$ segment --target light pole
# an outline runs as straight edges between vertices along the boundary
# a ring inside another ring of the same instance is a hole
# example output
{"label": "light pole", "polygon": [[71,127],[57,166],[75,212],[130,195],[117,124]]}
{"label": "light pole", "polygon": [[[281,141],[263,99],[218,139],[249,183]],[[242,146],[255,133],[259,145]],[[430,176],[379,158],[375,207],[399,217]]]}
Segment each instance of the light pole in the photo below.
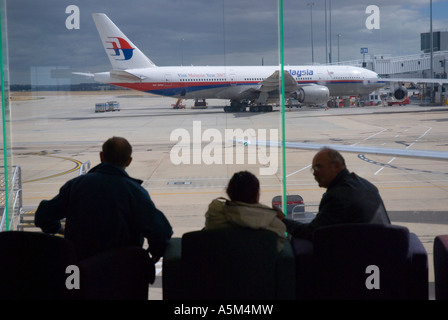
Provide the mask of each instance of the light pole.
{"label": "light pole", "polygon": [[312,63],[314,66],[314,48],[313,31],[313,24],[312,7],[314,6],[314,2],[308,2],[307,4],[310,8],[310,15],[311,21],[310,19],[311,29],[311,39],[312,57]]}
{"label": "light pole", "polygon": [[182,38],[181,41],[181,66],[183,66],[184,62],[184,51],[183,53],[184,47],[184,38]]}
{"label": "light pole", "polygon": [[331,60],[333,59],[332,54],[332,18],[331,9],[332,11],[331,4],[331,0],[329,0],[329,61],[330,65],[333,61]]}
{"label": "light pole", "polygon": [[[331,0],[329,0],[329,25],[328,27],[327,20],[328,20],[327,15],[327,0],[325,0],[325,32],[326,52],[326,63],[332,63],[332,44],[331,35],[332,31],[331,30]],[[329,46],[330,48],[330,52],[328,52],[328,38],[330,42]],[[328,28],[329,30],[329,36],[328,33]]]}
{"label": "light pole", "polygon": [[338,64],[339,66],[340,58],[340,37],[343,35],[339,34],[337,35],[338,39],[337,45],[338,47]]}
{"label": "light pole", "polygon": [[[433,67],[433,23],[432,18],[433,20],[432,13],[432,0],[430,0],[430,65],[431,63],[430,69],[431,75],[431,79],[434,78]],[[433,103],[434,101],[434,83],[432,83],[431,88],[431,93],[430,102]]]}
{"label": "light pole", "polygon": [[325,0],[325,35],[326,51],[326,55],[325,53],[326,59],[326,64],[328,64],[328,34],[327,17],[327,0]]}

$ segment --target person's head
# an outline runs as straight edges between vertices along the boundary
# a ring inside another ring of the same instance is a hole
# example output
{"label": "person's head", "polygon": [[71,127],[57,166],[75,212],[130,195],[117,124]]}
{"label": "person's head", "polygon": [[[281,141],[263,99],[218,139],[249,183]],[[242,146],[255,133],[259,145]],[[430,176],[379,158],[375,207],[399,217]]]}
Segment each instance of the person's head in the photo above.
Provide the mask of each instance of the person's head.
{"label": "person's head", "polygon": [[317,181],[320,187],[327,188],[340,171],[346,168],[345,161],[341,154],[337,151],[327,147],[323,147],[314,157],[312,163],[312,169],[315,180]]}
{"label": "person's head", "polygon": [[131,154],[132,156],[132,147],[128,141],[124,138],[120,137],[113,137],[104,142],[102,147],[102,151],[100,152],[100,156],[101,162],[105,162],[125,168],[131,163],[132,159]]}
{"label": "person's head", "polygon": [[226,191],[231,201],[238,201],[248,203],[258,203],[259,199],[260,191],[260,186],[259,181],[257,177],[251,173],[247,171],[241,171],[234,174],[230,180],[227,187]]}

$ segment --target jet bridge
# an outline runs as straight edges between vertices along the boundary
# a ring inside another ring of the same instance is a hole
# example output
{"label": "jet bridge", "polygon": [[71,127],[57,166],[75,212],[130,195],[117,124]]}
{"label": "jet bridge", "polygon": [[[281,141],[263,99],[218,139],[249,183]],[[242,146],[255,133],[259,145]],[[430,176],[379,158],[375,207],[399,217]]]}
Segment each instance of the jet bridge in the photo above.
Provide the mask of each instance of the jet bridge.
{"label": "jet bridge", "polygon": [[[332,65],[349,65],[366,68],[375,72],[382,76],[386,77],[404,74],[417,73],[425,75],[429,78],[430,76],[431,56],[428,52],[419,54],[399,56],[383,55],[373,55],[362,59],[332,63]],[[448,51],[438,51],[433,53],[434,72],[437,78],[446,78],[447,72],[446,63],[448,60]]]}
{"label": "jet bridge", "polygon": [[[399,78],[431,78],[431,53],[422,53],[419,54],[399,56],[383,55],[373,55],[357,60],[346,61],[332,64],[333,65],[350,65],[359,67],[363,67],[378,73],[381,77],[390,79]],[[439,79],[447,79],[447,73],[448,51],[437,51],[433,53],[433,66],[434,78]],[[443,89],[439,91],[438,84],[434,85],[433,99],[430,101],[439,102],[446,101],[446,93],[443,97]],[[431,96],[431,90],[428,84],[423,84],[420,92],[427,93]]]}

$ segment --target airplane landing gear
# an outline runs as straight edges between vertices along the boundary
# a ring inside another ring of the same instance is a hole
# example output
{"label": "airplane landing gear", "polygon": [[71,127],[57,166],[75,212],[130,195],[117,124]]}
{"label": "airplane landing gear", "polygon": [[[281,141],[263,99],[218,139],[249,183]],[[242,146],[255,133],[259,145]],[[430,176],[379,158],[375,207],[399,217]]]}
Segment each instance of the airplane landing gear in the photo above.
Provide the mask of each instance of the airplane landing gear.
{"label": "airplane landing gear", "polygon": [[273,111],[273,107],[270,105],[254,105],[256,106],[252,106],[248,109],[250,109],[250,112],[271,112]]}
{"label": "airplane landing gear", "polygon": [[245,100],[237,101],[239,100],[231,100],[231,102],[230,106],[228,106],[224,107],[224,111],[227,112],[245,112],[247,111],[247,107],[249,106],[249,110],[251,112],[272,112],[274,108],[270,105],[249,105],[249,101]]}

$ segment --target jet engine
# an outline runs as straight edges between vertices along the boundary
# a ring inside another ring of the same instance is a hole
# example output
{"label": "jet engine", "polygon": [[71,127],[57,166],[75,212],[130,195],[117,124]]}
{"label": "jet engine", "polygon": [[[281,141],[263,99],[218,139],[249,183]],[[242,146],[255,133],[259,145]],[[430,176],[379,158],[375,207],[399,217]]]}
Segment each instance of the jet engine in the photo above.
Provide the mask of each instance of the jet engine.
{"label": "jet engine", "polygon": [[407,97],[407,89],[403,86],[397,85],[393,90],[393,95],[396,101],[400,102],[404,101]]}
{"label": "jet engine", "polygon": [[321,104],[326,104],[329,99],[330,93],[329,95],[329,90],[326,86],[318,85],[313,85],[311,86],[305,86],[301,88],[296,92],[293,93],[293,97],[301,103],[306,104],[316,105]]}

